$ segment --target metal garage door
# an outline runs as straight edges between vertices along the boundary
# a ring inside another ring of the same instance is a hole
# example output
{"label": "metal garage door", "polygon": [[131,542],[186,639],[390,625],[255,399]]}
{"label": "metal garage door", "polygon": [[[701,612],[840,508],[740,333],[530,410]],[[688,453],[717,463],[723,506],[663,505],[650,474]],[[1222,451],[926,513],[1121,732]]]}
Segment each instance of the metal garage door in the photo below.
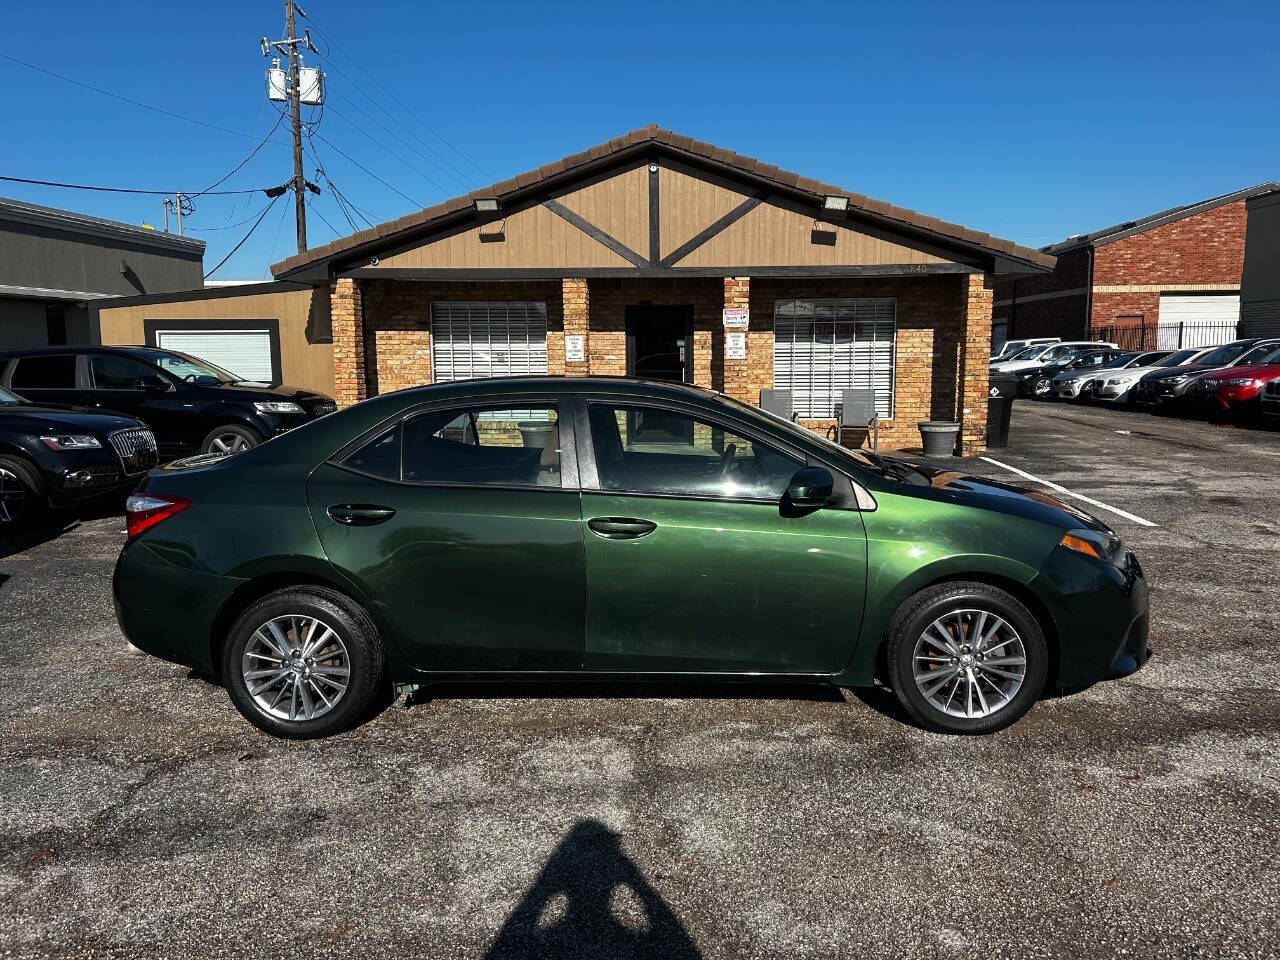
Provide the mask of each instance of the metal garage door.
{"label": "metal garage door", "polygon": [[203,330],[199,331],[175,329],[156,331],[156,345],[162,348],[178,351],[210,362],[230,372],[240,379],[268,383],[274,380],[271,359],[270,336],[268,330]]}
{"label": "metal garage door", "polygon": [[1230,341],[1236,337],[1240,311],[1240,299],[1238,294],[1187,294],[1165,293],[1160,296],[1158,349],[1174,349],[1211,345]]}

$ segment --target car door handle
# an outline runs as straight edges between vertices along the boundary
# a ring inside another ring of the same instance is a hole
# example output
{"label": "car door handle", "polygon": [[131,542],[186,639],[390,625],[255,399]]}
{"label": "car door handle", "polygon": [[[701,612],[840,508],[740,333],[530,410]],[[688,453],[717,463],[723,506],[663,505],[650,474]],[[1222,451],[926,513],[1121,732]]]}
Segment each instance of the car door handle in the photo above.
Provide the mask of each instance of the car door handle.
{"label": "car door handle", "polygon": [[596,535],[609,540],[634,539],[645,536],[654,531],[657,525],[651,521],[629,518],[603,517],[588,520],[587,525]]}
{"label": "car door handle", "polygon": [[395,510],[389,507],[367,504],[336,504],[330,506],[327,511],[328,515],[336,522],[351,526],[364,526],[378,524],[390,519],[395,514]]}

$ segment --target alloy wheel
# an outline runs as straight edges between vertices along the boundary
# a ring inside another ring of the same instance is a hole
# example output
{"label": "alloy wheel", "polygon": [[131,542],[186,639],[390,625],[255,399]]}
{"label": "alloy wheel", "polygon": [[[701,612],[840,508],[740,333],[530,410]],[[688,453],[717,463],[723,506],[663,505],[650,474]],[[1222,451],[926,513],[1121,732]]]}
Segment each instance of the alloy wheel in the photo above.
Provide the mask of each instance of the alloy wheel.
{"label": "alloy wheel", "polygon": [[264,623],[250,636],[241,659],[241,671],[246,690],[258,710],[268,717],[295,722],[309,721],[325,715],[335,708],[346,693],[351,679],[351,662],[345,643],[330,626],[309,614],[278,616]]}
{"label": "alloy wheel", "polygon": [[1027,672],[1027,653],[1021,637],[1005,619],[989,611],[974,609],[960,609],[944,614],[927,627],[916,642],[913,653],[913,675],[919,692],[932,707],[947,715],[966,718],[986,717],[1008,706],[1022,686]]}
{"label": "alloy wheel", "polygon": [[237,433],[228,432],[216,435],[210,443],[209,452],[230,455],[239,453],[251,448],[249,444],[243,436]]}
{"label": "alloy wheel", "polygon": [[21,515],[25,506],[26,490],[20,478],[13,472],[4,467],[0,467],[0,526],[14,523]]}

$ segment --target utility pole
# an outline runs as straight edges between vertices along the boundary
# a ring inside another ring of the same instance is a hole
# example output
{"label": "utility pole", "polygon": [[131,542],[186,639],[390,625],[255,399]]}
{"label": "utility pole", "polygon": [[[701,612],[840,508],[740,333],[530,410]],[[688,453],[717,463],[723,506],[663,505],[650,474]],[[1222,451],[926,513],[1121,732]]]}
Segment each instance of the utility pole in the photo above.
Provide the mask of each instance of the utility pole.
{"label": "utility pole", "polygon": [[[302,44],[313,53],[318,53],[310,38],[308,29],[300,39],[296,33],[296,13],[306,18],[306,13],[298,7],[296,0],[285,0],[286,37],[276,42],[264,37],[259,41],[264,58],[270,56],[273,51],[287,58],[287,70],[281,71],[279,57],[272,59],[271,69],[267,71],[269,99],[276,102],[287,101],[291,124],[293,161],[292,189],[294,194],[298,252],[307,251],[305,196],[308,187],[318,194],[319,189],[304,180],[301,108],[304,102],[311,107],[321,105],[323,73],[313,68],[308,69],[302,66],[298,45]],[[303,90],[304,74],[308,85],[305,97]]]}
{"label": "utility pole", "polygon": [[175,200],[174,204],[176,213],[177,236],[183,236],[183,211],[184,195],[180,192],[175,195]]}
{"label": "utility pole", "polygon": [[[307,251],[305,196],[301,123],[301,79],[298,59],[294,0],[285,0],[286,24],[286,40],[289,68],[287,82],[293,145],[293,190],[295,198],[297,249],[299,253]],[[181,217],[179,213],[179,234],[181,234]]]}

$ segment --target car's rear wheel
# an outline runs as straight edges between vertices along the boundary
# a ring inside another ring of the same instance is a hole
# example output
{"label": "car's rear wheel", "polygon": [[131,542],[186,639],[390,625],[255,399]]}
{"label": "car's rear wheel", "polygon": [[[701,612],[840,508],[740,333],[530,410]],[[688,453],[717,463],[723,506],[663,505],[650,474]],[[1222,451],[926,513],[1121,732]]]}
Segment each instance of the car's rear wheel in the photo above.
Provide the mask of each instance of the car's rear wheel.
{"label": "car's rear wheel", "polygon": [[22,458],[9,455],[0,455],[0,533],[12,532],[28,526],[46,511],[47,504],[38,470]]}
{"label": "car's rear wheel", "polygon": [[256,431],[250,428],[234,424],[225,424],[214,428],[206,437],[202,444],[202,452],[232,455],[252,448],[262,443],[264,438]]}
{"label": "car's rear wheel", "polygon": [[291,738],[315,738],[342,732],[361,718],[371,704],[385,669],[384,651],[372,621],[360,607],[344,595],[326,588],[311,586],[278,590],[254,602],[235,622],[224,645],[222,659],[223,678],[233,703],[250,722],[273,735]]}
{"label": "car's rear wheel", "polygon": [[952,582],[926,588],[907,600],[895,615],[887,634],[886,660],[893,690],[902,707],[923,726],[935,731],[957,733],[989,733],[1011,725],[1031,708],[1044,686],[1048,665],[1048,649],[1043,629],[1025,605],[1007,591],[981,582]]}

